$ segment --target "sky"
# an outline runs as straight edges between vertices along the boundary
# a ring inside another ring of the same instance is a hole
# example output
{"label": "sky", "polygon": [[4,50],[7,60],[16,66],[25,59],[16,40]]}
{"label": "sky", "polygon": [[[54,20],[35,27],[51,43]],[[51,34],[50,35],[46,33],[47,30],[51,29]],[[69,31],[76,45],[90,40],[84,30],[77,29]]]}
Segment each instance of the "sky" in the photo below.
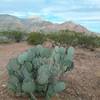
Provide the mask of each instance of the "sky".
{"label": "sky", "polygon": [[88,29],[94,32],[99,32],[100,34],[100,0],[0,0],[0,14],[7,14],[14,15],[21,18],[37,17],[41,17],[39,18],[50,21],[56,23],[62,23],[66,21],[73,21],[75,23],[80,24],[84,26]]}

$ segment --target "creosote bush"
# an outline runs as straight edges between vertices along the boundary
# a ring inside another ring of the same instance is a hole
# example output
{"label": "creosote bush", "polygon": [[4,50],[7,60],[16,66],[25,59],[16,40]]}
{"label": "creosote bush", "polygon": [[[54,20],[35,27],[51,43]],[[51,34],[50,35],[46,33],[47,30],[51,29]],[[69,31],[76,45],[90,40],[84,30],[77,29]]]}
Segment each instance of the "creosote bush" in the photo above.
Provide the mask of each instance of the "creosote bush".
{"label": "creosote bush", "polygon": [[31,100],[37,100],[37,97],[36,99],[35,94],[37,94],[45,97],[45,100],[51,100],[51,97],[55,95],[55,94],[60,92],[64,90],[65,88],[65,83],[59,79],[60,76],[66,72],[72,70],[73,68],[73,61],[74,49],[71,47],[67,49],[65,48],[56,46],[55,48],[44,48],[43,46],[39,45],[38,46],[31,48],[21,54],[16,58],[12,58],[9,62],[7,66],[8,73],[9,77],[8,84],[8,89],[14,92],[15,94],[19,94],[21,97],[23,93],[29,95]]}

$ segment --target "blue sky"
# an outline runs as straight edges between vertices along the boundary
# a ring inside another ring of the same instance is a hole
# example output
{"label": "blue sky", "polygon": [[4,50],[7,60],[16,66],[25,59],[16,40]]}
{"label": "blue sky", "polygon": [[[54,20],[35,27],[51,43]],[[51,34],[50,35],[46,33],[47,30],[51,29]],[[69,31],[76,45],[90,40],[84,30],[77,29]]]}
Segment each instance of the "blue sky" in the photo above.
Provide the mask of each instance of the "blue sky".
{"label": "blue sky", "polygon": [[43,19],[54,22],[55,23],[61,23],[65,21],[72,21],[79,24],[83,25],[89,29],[90,30],[96,32],[100,32],[100,0],[0,0],[0,14],[9,14],[24,18],[27,18],[32,16],[37,17],[37,16],[42,18]]}

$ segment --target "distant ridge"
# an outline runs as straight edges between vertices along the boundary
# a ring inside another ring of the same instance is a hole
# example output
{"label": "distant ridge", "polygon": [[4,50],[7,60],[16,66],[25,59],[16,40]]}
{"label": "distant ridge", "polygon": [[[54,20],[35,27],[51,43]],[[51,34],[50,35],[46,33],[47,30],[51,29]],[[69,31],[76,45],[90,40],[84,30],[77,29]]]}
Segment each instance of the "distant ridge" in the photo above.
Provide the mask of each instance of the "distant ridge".
{"label": "distant ridge", "polygon": [[46,32],[51,31],[55,31],[64,30],[68,30],[77,32],[81,32],[89,34],[94,33],[90,31],[83,26],[78,24],[76,24],[70,21],[62,23],[63,24],[55,24],[48,21],[42,20],[42,19],[38,17],[33,17],[35,16],[26,19],[18,18],[18,17],[6,14],[0,14],[0,31],[16,30],[28,32],[37,31],[48,31]]}

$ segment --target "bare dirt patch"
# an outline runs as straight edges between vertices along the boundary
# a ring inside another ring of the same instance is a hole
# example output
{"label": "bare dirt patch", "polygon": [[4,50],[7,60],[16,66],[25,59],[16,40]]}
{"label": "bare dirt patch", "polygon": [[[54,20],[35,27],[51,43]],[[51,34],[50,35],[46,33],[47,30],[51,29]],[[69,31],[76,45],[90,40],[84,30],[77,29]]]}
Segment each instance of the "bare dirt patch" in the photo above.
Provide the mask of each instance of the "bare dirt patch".
{"label": "bare dirt patch", "polygon": [[[55,98],[52,99],[54,100],[100,100],[100,49],[96,49],[98,50],[92,52],[86,49],[82,49],[76,48],[75,51],[75,57],[74,61],[75,65],[74,69],[70,72],[67,73],[61,78],[65,80],[66,84],[66,89]],[[30,46],[25,43],[16,43],[14,44],[0,45],[0,100],[29,100],[26,97],[22,98],[17,97],[13,96],[8,92],[6,87],[7,81],[7,75],[6,66],[10,58],[15,57],[22,52],[28,49],[28,48],[32,46]],[[59,96],[59,99],[58,98]]]}

